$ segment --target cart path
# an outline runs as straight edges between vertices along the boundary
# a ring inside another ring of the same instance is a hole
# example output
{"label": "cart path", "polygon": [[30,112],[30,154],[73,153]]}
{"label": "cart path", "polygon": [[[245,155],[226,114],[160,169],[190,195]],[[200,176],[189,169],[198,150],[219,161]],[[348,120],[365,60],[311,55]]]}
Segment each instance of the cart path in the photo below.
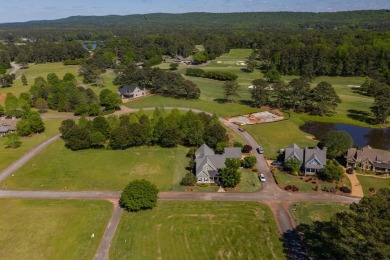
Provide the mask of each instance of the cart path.
{"label": "cart path", "polygon": [[7,168],[0,172],[0,183],[21,167],[36,155],[39,153],[49,145],[59,139],[61,135],[59,134],[58,134],[48,139],[36,147],[26,152],[24,155],[14,162],[9,166]]}
{"label": "cart path", "polygon": [[116,201],[114,204],[114,210],[112,215],[108,223],[105,231],[103,236],[101,240],[97,251],[94,258],[96,260],[108,260],[109,258],[109,254],[111,243],[112,241],[118,226],[120,222],[123,211],[123,209],[119,207],[118,203]]}
{"label": "cart path", "polygon": [[364,195],[362,187],[358,179],[356,174],[347,174],[344,170],[344,174],[347,176],[351,183],[351,194],[352,196],[361,197],[361,199]]}

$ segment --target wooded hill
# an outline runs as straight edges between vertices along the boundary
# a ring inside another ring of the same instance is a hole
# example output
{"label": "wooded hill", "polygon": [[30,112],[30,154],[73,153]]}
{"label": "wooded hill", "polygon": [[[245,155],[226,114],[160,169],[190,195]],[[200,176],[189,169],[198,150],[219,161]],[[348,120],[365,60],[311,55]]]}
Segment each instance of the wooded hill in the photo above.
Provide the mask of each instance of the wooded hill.
{"label": "wooded hill", "polygon": [[74,16],[62,19],[55,20],[35,21],[15,23],[0,24],[0,29],[4,29],[49,28],[63,29],[76,28],[126,28],[130,29],[135,27],[156,28],[154,29],[170,26],[181,27],[214,28],[261,29],[265,30],[270,29],[340,29],[344,28],[359,29],[390,29],[390,10],[368,10],[366,11],[328,12],[319,13],[303,12],[262,12],[240,13],[197,13],[169,14],[159,13],[140,15],[131,15],[121,16],[117,15],[101,16]]}

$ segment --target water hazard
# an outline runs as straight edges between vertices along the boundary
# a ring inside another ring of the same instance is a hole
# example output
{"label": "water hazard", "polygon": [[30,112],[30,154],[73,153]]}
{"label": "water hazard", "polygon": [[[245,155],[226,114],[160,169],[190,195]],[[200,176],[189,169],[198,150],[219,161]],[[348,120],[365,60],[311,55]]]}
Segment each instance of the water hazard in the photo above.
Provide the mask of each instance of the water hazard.
{"label": "water hazard", "polygon": [[314,135],[317,139],[321,139],[322,136],[329,131],[335,130],[340,131],[345,131],[349,133],[353,139],[355,146],[362,147],[366,145],[370,145],[372,147],[377,149],[390,150],[390,128],[386,128],[380,129],[363,127],[345,124],[337,124],[309,121],[304,125],[300,127],[301,130],[308,133]]}

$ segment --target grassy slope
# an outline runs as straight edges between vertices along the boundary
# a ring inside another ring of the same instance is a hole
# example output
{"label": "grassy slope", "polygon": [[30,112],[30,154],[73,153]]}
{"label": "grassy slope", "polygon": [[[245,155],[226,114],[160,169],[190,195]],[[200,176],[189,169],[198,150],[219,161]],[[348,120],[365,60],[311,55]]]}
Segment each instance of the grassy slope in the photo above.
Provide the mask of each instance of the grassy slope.
{"label": "grassy slope", "polygon": [[[16,149],[5,149],[4,144],[5,138],[0,137],[0,170],[2,170],[9,166],[12,163],[19,158],[29,150],[35,147],[41,143],[45,140],[59,133],[58,128],[62,120],[58,119],[51,119],[49,120],[44,120],[45,125],[46,129],[43,133],[36,135],[31,136],[33,137],[26,137],[22,138],[22,146]],[[4,187],[1,184],[0,187]]]}
{"label": "grassy slope", "polygon": [[188,160],[185,156],[187,152],[187,148],[181,147],[170,149],[166,149],[158,147],[140,147],[123,150],[87,150],[74,152],[66,148],[62,140],[59,140],[51,145],[41,153],[35,157],[19,170],[11,177],[5,180],[2,185],[6,185],[10,189],[29,189],[60,190],[122,190],[125,185],[129,182],[136,179],[146,179],[156,184],[159,189],[164,190],[169,190],[178,185],[180,181],[186,172],[185,168],[188,164]]}
{"label": "grassy slope", "polygon": [[159,202],[159,204],[155,209],[134,214],[130,213],[124,214],[112,244],[110,254],[112,259],[177,259],[179,255],[181,259],[285,259],[282,249],[282,244],[277,234],[277,229],[270,209],[264,205],[252,202],[164,202]]}
{"label": "grassy slope", "polygon": [[334,214],[338,212],[346,211],[350,208],[347,204],[331,203],[317,203],[304,202],[300,203],[294,203],[290,208],[290,212],[292,213],[293,217],[297,224],[309,224],[315,221],[325,221],[329,220]]}
{"label": "grassy slope", "polygon": [[[92,259],[97,249],[106,224],[109,220],[112,209],[111,203],[103,201],[82,201],[48,200],[24,200],[9,199],[5,200],[0,200],[0,255],[2,259]],[[90,237],[94,233],[94,238]]]}
{"label": "grassy slope", "polygon": [[370,192],[367,190],[370,188],[375,188],[376,192],[377,191],[381,188],[390,188],[390,179],[378,178],[374,177],[357,175],[359,181],[363,189],[364,195],[370,195]]}

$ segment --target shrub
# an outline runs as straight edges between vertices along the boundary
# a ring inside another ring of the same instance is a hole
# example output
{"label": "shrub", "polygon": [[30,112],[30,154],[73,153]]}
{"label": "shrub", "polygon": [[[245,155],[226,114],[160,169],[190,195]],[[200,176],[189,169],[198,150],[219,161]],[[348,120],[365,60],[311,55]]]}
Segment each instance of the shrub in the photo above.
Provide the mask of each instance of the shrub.
{"label": "shrub", "polygon": [[185,75],[189,76],[198,77],[203,77],[204,73],[205,73],[204,70],[203,70],[199,68],[188,68],[186,71]]}
{"label": "shrub", "polygon": [[189,173],[186,174],[181,181],[180,184],[184,186],[194,186],[196,183],[196,179],[195,175],[189,172]]}
{"label": "shrub", "polygon": [[370,193],[375,193],[376,192],[375,188],[370,187],[369,189],[368,189]]}
{"label": "shrub", "polygon": [[234,148],[235,147],[243,148],[243,144],[241,142],[235,141],[233,143]]}
{"label": "shrub", "polygon": [[279,176],[278,175],[277,171],[273,171],[275,170],[273,168],[272,173],[276,183],[277,184],[283,183],[282,182]]}
{"label": "shrub", "polygon": [[119,202],[120,206],[126,209],[127,211],[136,212],[141,210],[150,209],[156,206],[157,202],[158,194],[158,190],[156,186],[148,181],[144,180],[136,180],[131,182],[126,186],[121,195]]}
{"label": "shrub", "polygon": [[340,190],[341,192],[346,193],[351,193],[352,192],[350,188],[346,187],[341,187]]}
{"label": "shrub", "polygon": [[246,156],[242,162],[243,167],[246,168],[251,168],[256,165],[257,160],[255,156],[248,156],[247,158]]}
{"label": "shrub", "polygon": [[242,149],[242,152],[245,153],[250,153],[251,152],[253,148],[249,145],[244,145]]}

